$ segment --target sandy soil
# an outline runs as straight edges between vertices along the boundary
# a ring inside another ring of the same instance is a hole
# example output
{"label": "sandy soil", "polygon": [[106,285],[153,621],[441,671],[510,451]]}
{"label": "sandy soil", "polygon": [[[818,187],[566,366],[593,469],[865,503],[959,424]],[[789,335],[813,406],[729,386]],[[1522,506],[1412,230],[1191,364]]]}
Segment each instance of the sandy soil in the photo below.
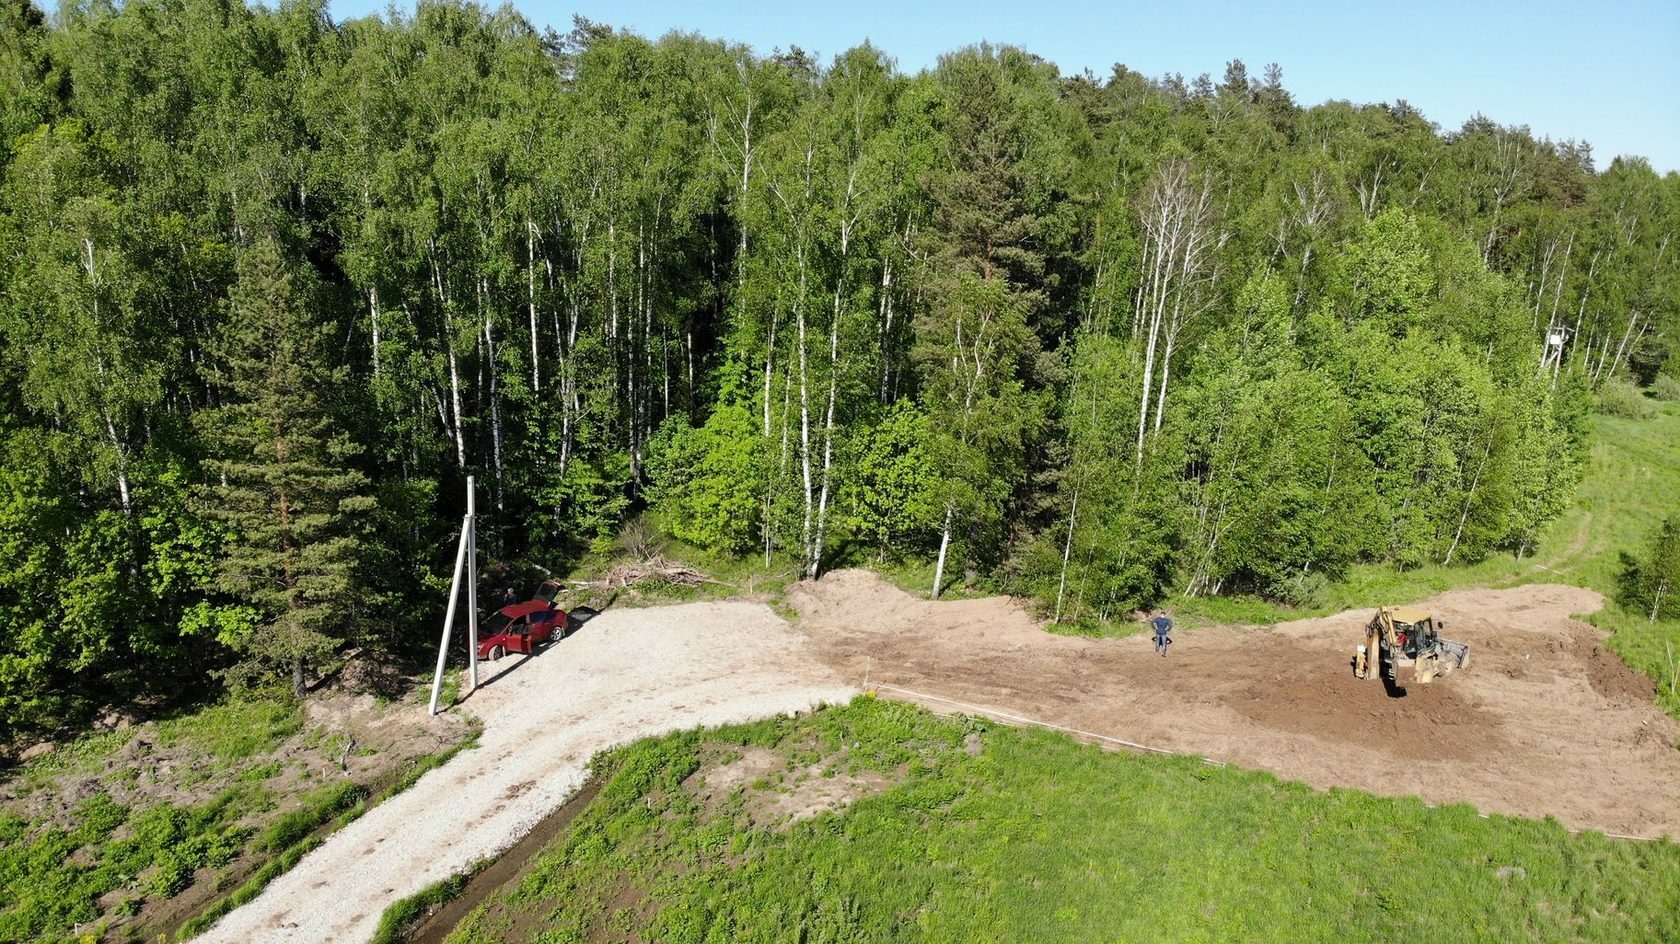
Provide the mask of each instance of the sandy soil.
{"label": "sandy soil", "polygon": [[481,687],[464,705],[486,722],[479,748],[465,752],[338,832],[248,904],[232,912],[198,940],[206,942],[348,942],[369,940],[386,905],[508,848],[582,785],[590,757],[608,746],[667,731],[735,722],[847,700],[854,692],[808,653],[805,639],[763,604],[704,603],[602,613],[572,636],[529,659],[514,657],[481,666]]}
{"label": "sandy soil", "polygon": [[[1602,633],[1570,617],[1602,606],[1596,592],[1560,585],[1448,592],[1428,601],[1453,638],[1472,645],[1470,667],[1427,686],[1411,685],[1405,698],[1390,698],[1381,682],[1353,679],[1350,659],[1370,610],[1264,628],[1218,628],[1176,633],[1169,658],[1155,656],[1149,636],[1099,640],[1049,635],[1015,602],[1002,598],[931,603],[913,598],[864,571],[841,571],[788,592],[819,655],[850,682],[891,685],[1143,744],[1265,770],[1319,787],[1348,786],[1386,795],[1416,795],[1431,803],[1466,802],[1485,812],[1556,817],[1566,825],[1640,837],[1680,834],[1680,724],[1652,705],[1653,684],[1602,648]],[[928,707],[950,712],[951,705],[927,700]]]}

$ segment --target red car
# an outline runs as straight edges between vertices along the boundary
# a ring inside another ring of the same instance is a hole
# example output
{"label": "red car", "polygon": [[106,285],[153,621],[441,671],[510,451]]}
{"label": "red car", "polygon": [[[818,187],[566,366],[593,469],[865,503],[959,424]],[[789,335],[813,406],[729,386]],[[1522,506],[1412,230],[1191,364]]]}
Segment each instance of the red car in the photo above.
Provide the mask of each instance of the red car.
{"label": "red car", "polygon": [[508,653],[533,654],[537,648],[557,636],[564,636],[569,616],[564,610],[553,609],[544,601],[534,600],[503,608],[490,617],[480,628],[478,655],[480,659],[496,660]]}

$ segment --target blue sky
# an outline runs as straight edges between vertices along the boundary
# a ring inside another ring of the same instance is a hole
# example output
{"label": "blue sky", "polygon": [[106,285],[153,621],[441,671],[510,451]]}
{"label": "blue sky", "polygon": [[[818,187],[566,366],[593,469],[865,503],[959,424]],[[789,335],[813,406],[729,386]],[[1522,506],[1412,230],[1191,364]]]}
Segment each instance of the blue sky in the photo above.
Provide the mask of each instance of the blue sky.
{"label": "blue sky", "polygon": [[[1404,98],[1443,128],[1455,128],[1478,111],[1504,124],[1528,124],[1538,135],[1589,140],[1601,169],[1618,153],[1641,154],[1660,171],[1680,170],[1680,0],[1488,2],[1409,2],[1374,4],[1310,0],[1266,10],[1253,3],[1149,3],[838,0],[821,4],[746,2],[700,4],[660,0],[519,0],[513,5],[536,24],[568,29],[573,12],[654,38],[674,29],[750,44],[762,53],[794,44],[827,57],[868,39],[911,72],[933,65],[940,53],[981,40],[1020,45],[1073,73],[1089,68],[1102,77],[1115,61],[1152,76],[1173,72],[1222,74],[1227,59],[1242,58],[1254,76],[1273,60],[1283,67],[1285,86],[1305,105],[1336,97],[1370,103]],[[341,20],[386,8],[385,0],[332,0],[333,14]]]}

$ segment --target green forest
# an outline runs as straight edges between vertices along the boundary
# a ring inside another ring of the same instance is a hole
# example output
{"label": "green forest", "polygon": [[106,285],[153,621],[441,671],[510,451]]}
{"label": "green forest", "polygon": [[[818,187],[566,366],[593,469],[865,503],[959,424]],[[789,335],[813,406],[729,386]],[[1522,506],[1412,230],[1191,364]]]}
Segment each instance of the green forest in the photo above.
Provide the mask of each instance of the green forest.
{"label": "green forest", "polygon": [[[687,545],[818,575],[835,566],[909,560],[933,565],[933,594],[959,579],[1033,598],[1048,620],[1086,626],[1168,599],[1237,594],[1308,605],[1353,564],[1448,565],[1529,553],[1581,479],[1595,408],[1632,411],[1680,389],[1680,175],[1482,118],[1444,129],[1405,103],[1297,102],[1276,65],[1213,76],[1067,75],[1023,48],[957,49],[915,75],[867,44],[827,59],[676,34],[655,41],[579,19],[568,33],[537,28],[511,9],[422,0],[415,12],[335,23],[320,0],[253,8],[235,0],[86,0],[47,14],[29,0],[0,0],[0,736],[47,729],[106,705],[258,683],[303,688],[347,653],[407,657],[434,643],[469,474],[478,480],[483,554],[564,571],[639,516]],[[1663,611],[1680,525],[1652,534],[1654,567],[1630,579]]]}

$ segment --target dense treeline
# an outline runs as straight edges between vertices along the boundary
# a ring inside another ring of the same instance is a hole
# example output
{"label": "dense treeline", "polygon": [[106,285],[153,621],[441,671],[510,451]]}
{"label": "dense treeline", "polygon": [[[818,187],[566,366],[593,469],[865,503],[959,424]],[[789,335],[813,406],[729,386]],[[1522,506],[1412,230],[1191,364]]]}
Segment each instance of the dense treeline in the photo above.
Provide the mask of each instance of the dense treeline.
{"label": "dense treeline", "polygon": [[264,10],[225,0],[72,3],[49,19],[26,0],[2,0],[0,55],[0,717],[24,727],[106,700],[157,696],[212,677],[308,676],[353,647],[397,652],[430,634],[465,475],[477,475],[493,552],[560,566],[646,508],[675,536],[717,551],[785,557],[809,575],[842,561],[907,555],[990,576],[1064,620],[1087,621],[1168,595],[1244,591],[1303,601],[1352,561],[1450,562],[1528,550],[1578,478],[1589,390],[1627,373],[1649,382],[1669,361],[1677,329],[1680,178],[1623,158],[1598,171],[1586,144],[1548,142],[1480,118],[1445,134],[1407,105],[1296,104],[1273,66],[1258,80],[1233,61],[1222,79],[1071,76],[1017,48],[966,48],[912,77],[867,45],[825,61],[676,35],[654,42],[582,21],[567,35],[538,31],[510,10],[423,1],[413,17],[333,23],[317,1]]}

